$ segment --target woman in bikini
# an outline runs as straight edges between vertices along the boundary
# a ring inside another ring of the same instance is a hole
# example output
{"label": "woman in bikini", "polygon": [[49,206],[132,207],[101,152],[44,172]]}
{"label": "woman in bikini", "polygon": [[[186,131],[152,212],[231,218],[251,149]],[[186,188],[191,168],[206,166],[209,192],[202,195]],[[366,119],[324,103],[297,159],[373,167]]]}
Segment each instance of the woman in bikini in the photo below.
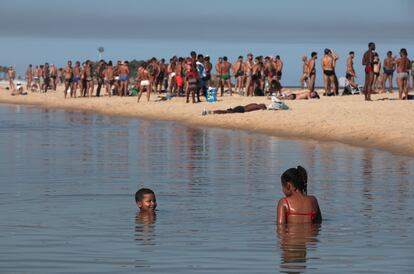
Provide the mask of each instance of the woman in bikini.
{"label": "woman in bikini", "polygon": [[285,171],[281,176],[282,188],[286,197],[279,200],[277,207],[277,224],[283,224],[292,223],[296,224],[313,223],[321,223],[322,219],[321,213],[317,199],[313,196],[307,195],[307,172],[303,167],[299,166],[296,168],[291,168]]}

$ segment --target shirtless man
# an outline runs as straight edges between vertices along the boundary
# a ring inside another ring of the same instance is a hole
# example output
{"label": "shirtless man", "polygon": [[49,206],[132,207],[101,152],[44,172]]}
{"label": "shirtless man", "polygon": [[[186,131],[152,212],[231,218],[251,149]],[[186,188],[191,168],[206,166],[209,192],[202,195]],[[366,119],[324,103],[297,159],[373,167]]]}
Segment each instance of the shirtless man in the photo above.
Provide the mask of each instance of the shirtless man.
{"label": "shirtless man", "polygon": [[56,91],[57,83],[57,69],[54,64],[51,64],[50,67],[50,72],[51,86],[54,91]]}
{"label": "shirtless man", "polygon": [[114,84],[114,70],[113,66],[112,61],[109,61],[105,68],[104,73],[103,71],[105,85],[106,89],[106,92],[109,97],[111,97],[112,93],[112,87]]}
{"label": "shirtless man", "polygon": [[211,72],[213,67],[211,61],[210,63],[210,58],[209,56],[205,56],[204,63],[206,75],[206,79],[208,86],[213,86],[212,80],[211,77]]}
{"label": "shirtless man", "polygon": [[[265,80],[267,80],[269,87],[269,93],[273,93],[274,91],[274,86],[273,81],[277,81],[276,72],[276,60],[272,60],[268,55],[265,59],[264,69],[263,69]],[[263,88],[264,90],[265,86],[265,84]]]}
{"label": "shirtless man", "polygon": [[275,64],[276,73],[277,81],[279,81],[280,83],[281,80],[283,68],[283,61],[281,60],[279,55],[276,55]]}
{"label": "shirtless man", "polygon": [[156,91],[162,92],[164,89],[164,81],[166,74],[166,68],[165,59],[161,59],[158,63],[158,73],[156,77],[155,83]]}
{"label": "shirtless man", "polygon": [[184,58],[180,57],[179,57],[175,67],[175,77],[176,81],[177,89],[178,96],[183,96],[184,90]]}
{"label": "shirtless man", "polygon": [[355,55],[353,51],[351,51],[350,53],[349,51],[349,56],[346,62],[346,80],[347,78],[349,82],[352,87],[356,87],[358,85],[355,83],[356,73],[354,67],[354,57]]}
{"label": "shirtless man", "polygon": [[40,81],[41,71],[38,65],[36,65],[34,69],[34,75],[33,77],[34,83],[36,87],[35,91],[40,91],[41,87]]}
{"label": "shirtless man", "polygon": [[43,68],[42,75],[42,76],[44,80],[43,89],[44,87],[44,92],[47,93],[47,89],[49,88],[51,80],[50,75],[50,70],[48,62],[47,64],[46,62]]}
{"label": "shirtless man", "polygon": [[127,95],[128,81],[129,69],[126,63],[122,61],[121,66],[119,66],[119,71],[118,69],[120,80],[120,96],[125,96]]}
{"label": "shirtless man", "polygon": [[315,88],[316,72],[316,64],[317,54],[316,52],[312,52],[311,54],[311,58],[309,62],[309,97],[315,92]]}
{"label": "shirtless man", "polygon": [[147,67],[148,68],[146,68],[149,73],[151,77],[151,84],[154,85],[152,88],[155,92],[158,92],[157,86],[155,85],[160,72],[158,63],[156,58],[154,57],[153,57]]}
{"label": "shirtless man", "polygon": [[[400,50],[400,58],[394,61],[393,64],[397,65],[397,81],[399,88],[399,99],[401,100],[403,99],[408,100],[408,93],[409,89],[407,88],[408,86],[409,76],[409,72],[411,68],[412,67],[411,62],[407,57],[407,50],[404,48]],[[404,99],[402,96],[404,92]]]}
{"label": "shirtless man", "polygon": [[9,82],[10,90],[15,91],[14,78],[15,80],[16,74],[16,73],[13,67],[11,66],[10,66],[7,71],[7,74]]}
{"label": "shirtless man", "polygon": [[74,79],[73,72],[72,63],[70,60],[67,62],[67,66],[64,68],[63,72],[65,88],[64,91],[64,97],[66,100],[67,96],[67,91],[70,89],[71,98],[72,97],[74,93],[76,98],[76,92],[73,91],[73,77]]}
{"label": "shirtless man", "polygon": [[61,68],[59,68],[57,72],[57,76],[58,82],[59,85],[64,84],[63,69]]}
{"label": "shirtless man", "polygon": [[322,60],[322,67],[324,76],[325,94],[326,95],[328,96],[335,95],[335,88],[336,90],[335,83],[335,75],[334,58],[333,58],[331,50],[325,48],[324,52],[324,56]]}
{"label": "shirtless man", "polygon": [[374,53],[375,47],[376,49],[375,43],[371,42],[368,45],[368,50],[364,53],[362,61],[362,65],[366,66],[365,67],[365,77],[364,90],[365,100],[367,101],[371,101],[371,89],[373,82],[374,77],[373,70],[373,65]]}
{"label": "shirtless man", "polygon": [[252,79],[254,62],[253,61],[253,56],[250,52],[247,56],[247,59],[245,63],[244,64],[244,74],[246,78],[245,88],[246,92],[246,96],[253,96],[253,93],[254,83]]}
{"label": "shirtless man", "polygon": [[30,63],[26,71],[26,78],[27,82],[26,89],[28,92],[31,88],[33,77],[32,63],[31,65]]}
{"label": "shirtless man", "polygon": [[170,97],[174,94],[175,94],[176,88],[176,83],[175,70],[177,59],[177,57],[175,56],[170,59],[170,62],[167,67],[168,81],[168,85],[167,96]]}
{"label": "shirtless man", "polygon": [[[89,60],[87,60],[86,63],[86,65],[84,69],[84,74],[86,82],[86,94],[89,98],[92,97],[93,92],[94,88],[93,75],[91,64]],[[85,88],[84,89],[85,91]]]}
{"label": "shirtless man", "polygon": [[[228,59],[225,55],[223,58],[223,61],[221,65],[221,77],[223,85],[223,87],[227,85],[228,86],[230,91],[230,95],[232,95],[232,91],[231,76],[230,72],[232,68],[232,65],[229,61],[228,63]],[[221,92],[221,96],[223,96],[224,87]]]}
{"label": "shirtless man", "polygon": [[414,61],[411,62],[411,67],[412,81],[412,86],[414,92]]}
{"label": "shirtless man", "polygon": [[242,94],[243,93],[244,75],[244,71],[243,56],[239,56],[237,61],[234,65],[232,71],[233,69],[233,74],[236,80],[236,85],[235,89],[236,93]]}
{"label": "shirtless man", "polygon": [[252,74],[253,90],[253,94],[251,95],[255,95],[255,92],[257,88],[261,89],[262,87],[262,83],[263,65],[262,58],[261,56],[257,56],[255,59],[255,62],[252,68]]}
{"label": "shirtless man", "polygon": [[300,79],[301,88],[304,89],[304,83],[306,83],[306,86],[309,87],[309,66],[307,58],[307,56],[303,56],[302,60],[303,62],[303,71],[302,75]]}
{"label": "shirtless man", "polygon": [[[193,105],[196,101],[195,100],[196,93],[199,97],[198,92],[198,77],[196,61],[193,58],[193,54],[191,54],[191,57],[186,59],[186,77],[187,87],[185,91],[186,103],[189,103],[189,98],[191,94]],[[200,98],[198,97],[198,102],[200,102]]]}
{"label": "shirtless man", "polygon": [[222,78],[222,66],[221,66],[223,62],[223,58],[219,56],[217,64],[215,65],[216,75],[216,89],[218,93],[220,87],[221,89],[221,94],[225,93],[224,92],[224,88]]}
{"label": "shirtless man", "polygon": [[73,69],[73,76],[71,92],[71,97],[77,98],[77,89],[79,88],[81,89],[80,94],[80,96],[82,96],[81,77],[81,73],[82,73],[79,61],[76,61],[75,66]]}
{"label": "shirtless man", "polygon": [[395,60],[392,55],[392,51],[388,51],[387,53],[387,57],[384,59],[383,64],[383,70],[384,72],[382,82],[382,93],[385,92],[386,84],[386,83],[388,79],[389,88],[389,92],[391,93],[393,89],[393,76],[395,69],[395,64],[394,62]]}
{"label": "shirtless man", "polygon": [[104,71],[106,67],[105,61],[104,60],[100,60],[95,70],[95,74],[97,82],[96,98],[100,96],[100,92],[102,88],[105,84],[104,77]]}
{"label": "shirtless man", "polygon": [[147,69],[147,64],[145,64],[139,68],[138,71],[138,79],[137,77],[139,88],[139,92],[137,100],[137,102],[139,102],[143,92],[144,92],[145,89],[147,93],[147,101],[149,102],[152,89],[152,78],[148,70]]}

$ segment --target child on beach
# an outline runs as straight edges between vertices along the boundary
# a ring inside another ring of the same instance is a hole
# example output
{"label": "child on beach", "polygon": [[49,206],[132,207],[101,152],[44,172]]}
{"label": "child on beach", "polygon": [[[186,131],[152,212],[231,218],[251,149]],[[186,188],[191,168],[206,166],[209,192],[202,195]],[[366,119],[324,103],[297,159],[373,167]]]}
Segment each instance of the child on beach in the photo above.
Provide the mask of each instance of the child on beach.
{"label": "child on beach", "polygon": [[145,188],[141,188],[136,192],[135,197],[136,204],[140,211],[152,212],[156,210],[157,205],[155,193],[151,189]]}
{"label": "child on beach", "polygon": [[307,195],[307,172],[303,167],[299,166],[296,168],[290,168],[283,173],[281,177],[282,188],[286,197],[279,200],[277,207],[277,224],[283,224],[292,223],[296,224],[311,223],[321,223],[322,219],[321,213],[317,199],[313,196]]}

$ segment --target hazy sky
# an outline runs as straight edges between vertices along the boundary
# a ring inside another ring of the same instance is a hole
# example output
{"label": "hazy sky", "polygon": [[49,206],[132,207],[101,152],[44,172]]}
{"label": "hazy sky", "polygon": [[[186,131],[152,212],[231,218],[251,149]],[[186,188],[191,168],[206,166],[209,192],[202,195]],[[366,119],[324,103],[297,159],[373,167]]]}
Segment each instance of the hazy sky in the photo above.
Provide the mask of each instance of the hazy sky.
{"label": "hazy sky", "polygon": [[185,55],[192,49],[208,54],[215,58],[222,54],[233,58],[248,51],[261,55],[280,54],[285,61],[286,69],[294,74],[285,80],[296,84],[300,68],[300,57],[314,50],[321,53],[325,47],[334,47],[345,60],[347,51],[364,52],[367,42],[372,40],[377,42],[380,53],[389,49],[396,51],[406,46],[410,55],[414,40],[414,1],[406,0],[363,0],[332,1],[326,0],[294,0],[284,1],[266,0],[244,1],[148,0],[127,0],[123,1],[91,0],[0,0],[0,59],[2,65],[16,64],[18,71],[23,71],[28,63],[52,62],[62,66],[67,59],[97,59],[97,46],[105,46],[104,58],[110,59],[144,59],[154,56],[167,58],[174,54]]}

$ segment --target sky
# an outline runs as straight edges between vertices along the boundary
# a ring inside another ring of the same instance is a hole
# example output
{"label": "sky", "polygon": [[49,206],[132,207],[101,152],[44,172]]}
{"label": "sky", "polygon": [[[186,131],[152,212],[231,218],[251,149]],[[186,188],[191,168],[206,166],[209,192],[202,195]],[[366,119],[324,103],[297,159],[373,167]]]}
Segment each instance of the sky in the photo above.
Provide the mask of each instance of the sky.
{"label": "sky", "polygon": [[414,51],[414,17],[411,13],[414,9],[414,1],[406,0],[363,0],[332,1],[328,0],[258,0],[254,1],[224,0],[199,1],[195,0],[120,0],[116,1],[100,0],[0,0],[0,65],[15,65],[18,72],[23,73],[28,63],[37,64],[48,62],[63,66],[68,59],[77,60],[98,59],[97,47],[101,46],[105,47],[104,59],[147,59],[153,56],[168,59],[173,55],[187,56],[191,50],[210,55],[214,61],[217,57],[227,55],[232,61],[238,56],[251,52],[257,55],[280,55],[285,63],[285,85],[297,85],[301,70],[301,57],[316,50],[321,57],[324,47],[332,48],[341,56],[337,68],[343,70],[348,51],[352,50],[356,52],[356,58],[360,59],[369,41],[375,41],[381,57],[388,50],[396,51],[405,46],[410,54]]}

